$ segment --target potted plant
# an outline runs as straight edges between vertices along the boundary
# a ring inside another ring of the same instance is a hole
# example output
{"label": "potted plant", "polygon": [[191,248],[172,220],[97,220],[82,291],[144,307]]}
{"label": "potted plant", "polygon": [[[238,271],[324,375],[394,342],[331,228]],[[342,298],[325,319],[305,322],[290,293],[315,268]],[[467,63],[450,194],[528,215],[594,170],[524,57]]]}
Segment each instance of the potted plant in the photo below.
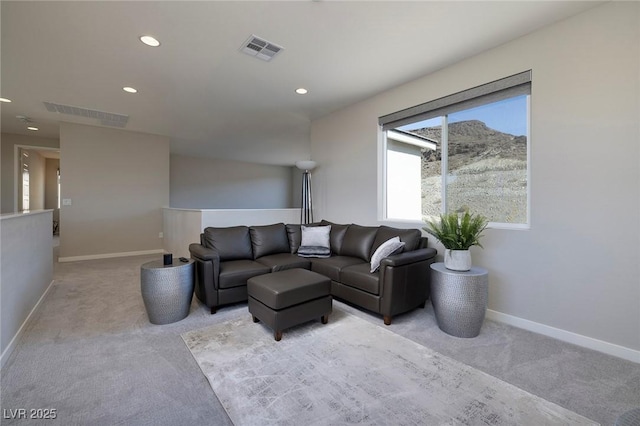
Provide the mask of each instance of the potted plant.
{"label": "potted plant", "polygon": [[469,248],[475,245],[482,247],[479,241],[482,235],[482,231],[486,228],[488,221],[485,217],[479,214],[471,214],[467,208],[462,212],[454,212],[440,215],[440,221],[427,220],[427,227],[422,228],[428,233],[432,235],[442,243],[445,248],[444,263],[446,268],[457,271],[466,271],[470,270],[472,265]]}

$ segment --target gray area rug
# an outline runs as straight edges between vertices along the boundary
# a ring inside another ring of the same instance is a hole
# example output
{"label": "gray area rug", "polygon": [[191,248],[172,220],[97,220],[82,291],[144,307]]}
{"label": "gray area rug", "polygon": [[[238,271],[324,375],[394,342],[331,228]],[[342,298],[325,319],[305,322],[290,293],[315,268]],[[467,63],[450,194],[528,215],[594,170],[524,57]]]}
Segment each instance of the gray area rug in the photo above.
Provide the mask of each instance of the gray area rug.
{"label": "gray area rug", "polygon": [[406,338],[335,308],[328,325],[313,321],[285,331],[280,342],[273,340],[273,332],[260,323],[254,324],[249,314],[216,325],[182,334],[184,340],[234,424],[239,426],[273,424],[286,425],[387,424],[404,425],[592,425],[597,423],[482,372],[431,350]]}

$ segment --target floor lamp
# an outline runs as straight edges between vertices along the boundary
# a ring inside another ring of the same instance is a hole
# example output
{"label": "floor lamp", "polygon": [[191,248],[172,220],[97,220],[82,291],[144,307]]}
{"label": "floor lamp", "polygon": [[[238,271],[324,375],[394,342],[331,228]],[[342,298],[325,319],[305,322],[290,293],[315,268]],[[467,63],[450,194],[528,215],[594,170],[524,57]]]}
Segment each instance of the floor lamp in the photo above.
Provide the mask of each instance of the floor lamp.
{"label": "floor lamp", "polygon": [[311,171],[315,168],[317,164],[315,161],[307,160],[297,161],[295,166],[299,169],[304,171],[302,177],[302,187],[301,210],[300,224],[304,224],[313,223],[312,195],[311,186]]}

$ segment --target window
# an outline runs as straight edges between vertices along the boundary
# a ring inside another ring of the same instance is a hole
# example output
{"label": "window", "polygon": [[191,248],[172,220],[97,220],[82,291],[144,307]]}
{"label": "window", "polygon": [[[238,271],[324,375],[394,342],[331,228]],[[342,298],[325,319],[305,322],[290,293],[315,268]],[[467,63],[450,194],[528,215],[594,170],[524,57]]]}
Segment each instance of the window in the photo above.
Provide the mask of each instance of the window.
{"label": "window", "polygon": [[30,202],[29,165],[30,165],[29,158],[29,151],[20,148],[20,166],[22,170],[21,174],[22,180],[20,195],[21,199],[21,211],[29,211],[30,207]]}
{"label": "window", "polygon": [[58,167],[57,172],[57,208],[60,209],[61,199],[61,194],[60,175],[60,170]]}
{"label": "window", "polygon": [[393,220],[422,221],[445,212],[459,211],[468,208],[487,217],[493,225],[504,225],[508,227],[527,227],[529,220],[529,102],[531,87],[531,71],[513,76],[379,118],[383,132],[384,172],[383,187],[383,218]]}

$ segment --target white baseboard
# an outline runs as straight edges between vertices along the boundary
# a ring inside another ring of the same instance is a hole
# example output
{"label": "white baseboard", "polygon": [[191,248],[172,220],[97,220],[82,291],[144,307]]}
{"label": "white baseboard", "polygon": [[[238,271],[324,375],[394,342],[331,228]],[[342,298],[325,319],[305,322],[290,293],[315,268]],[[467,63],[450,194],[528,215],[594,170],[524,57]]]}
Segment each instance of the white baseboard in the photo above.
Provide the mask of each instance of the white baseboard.
{"label": "white baseboard", "polygon": [[640,351],[628,348],[582,335],[517,317],[488,309],[486,313],[487,318],[493,320],[547,336],[579,346],[594,350],[630,361],[640,363]]}
{"label": "white baseboard", "polygon": [[123,257],[164,253],[164,249],[155,249],[153,250],[149,250],[128,252],[110,253],[91,255],[77,256],[59,257],[57,262],[67,262],[87,260],[93,260],[110,258]]}
{"label": "white baseboard", "polygon": [[23,322],[19,329],[14,336],[0,356],[0,368],[4,367],[5,364],[13,352],[17,344],[20,340],[24,331],[31,320],[34,314],[40,306],[45,297],[48,293],[52,287],[54,280],[52,280],[48,286]]}

